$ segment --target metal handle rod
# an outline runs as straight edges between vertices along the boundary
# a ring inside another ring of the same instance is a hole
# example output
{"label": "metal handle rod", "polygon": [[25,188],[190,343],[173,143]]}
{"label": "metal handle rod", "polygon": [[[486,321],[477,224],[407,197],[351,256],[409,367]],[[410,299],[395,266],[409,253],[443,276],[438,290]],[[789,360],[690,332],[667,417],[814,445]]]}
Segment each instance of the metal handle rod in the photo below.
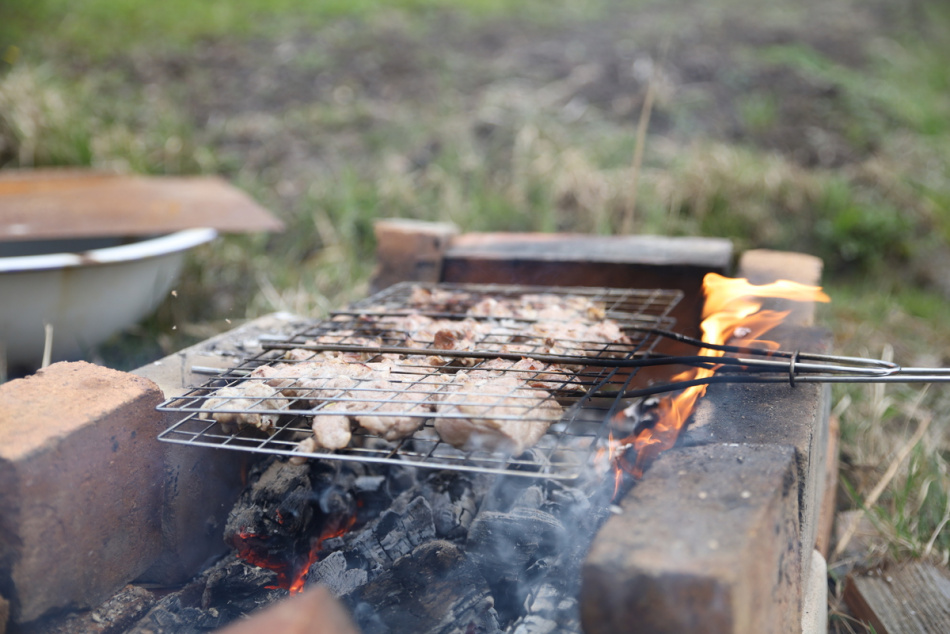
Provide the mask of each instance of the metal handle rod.
{"label": "metal handle rod", "polygon": [[[799,372],[828,372],[876,375],[885,375],[898,370],[901,366],[885,361],[827,355],[803,352],[798,353],[783,351],[776,354],[760,349],[710,345],[705,347],[741,350],[770,357],[788,357],[789,361],[770,358],[724,357],[705,355],[658,355],[648,354],[630,359],[560,355],[530,352],[510,352],[486,350],[447,350],[398,346],[373,346],[342,344],[295,344],[284,342],[265,343],[265,349],[285,350],[292,349],[380,354],[423,355],[478,359],[499,358],[515,361],[528,358],[545,363],[567,365],[582,365],[596,367],[631,368],[677,365],[712,367],[723,365],[742,366],[750,370],[774,371],[788,374],[791,368],[791,358],[795,359],[794,371]],[[809,359],[824,363],[808,363]]]}
{"label": "metal handle rod", "polygon": [[[751,383],[755,384],[776,383],[790,383],[789,376],[761,375],[750,374],[746,375],[714,375],[704,378],[654,385],[649,387],[626,391],[621,394],[622,398],[629,399],[676,391],[695,386],[723,383]],[[935,373],[905,374],[900,372],[887,375],[863,375],[859,376],[849,375],[803,375],[794,377],[794,383],[925,383],[950,382],[950,369],[942,368]]]}
{"label": "metal handle rod", "polygon": [[765,348],[757,347],[707,343],[699,339],[664,329],[652,328],[632,327],[631,330],[638,332],[643,332],[660,336],[697,347],[702,348],[740,354],[754,354],[769,357],[791,358],[797,354],[800,359],[807,359],[845,365],[868,366],[894,369],[899,367],[896,363],[884,360],[859,357],[832,355],[817,353],[780,350],[772,350]]}

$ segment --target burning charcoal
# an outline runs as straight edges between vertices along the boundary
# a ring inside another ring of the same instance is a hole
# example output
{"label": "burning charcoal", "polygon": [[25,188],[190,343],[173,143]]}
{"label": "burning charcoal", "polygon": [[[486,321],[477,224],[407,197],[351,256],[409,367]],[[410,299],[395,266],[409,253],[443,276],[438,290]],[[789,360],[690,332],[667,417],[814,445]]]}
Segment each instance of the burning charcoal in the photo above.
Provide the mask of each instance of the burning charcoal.
{"label": "burning charcoal", "polygon": [[513,634],[547,634],[551,632],[581,632],[578,600],[571,593],[567,593],[557,586],[549,583],[544,583],[530,596],[526,600],[524,605],[525,615],[517,620],[508,630]]}
{"label": "burning charcoal", "polygon": [[403,513],[388,512],[383,514],[374,531],[380,545],[389,557],[393,560],[407,553],[417,546],[435,537],[435,529],[431,507],[424,497],[417,497],[408,505]]}
{"label": "burning charcoal", "polygon": [[312,565],[307,577],[307,583],[319,583],[328,587],[332,594],[337,597],[349,594],[367,582],[368,578],[367,571],[359,567],[351,568],[343,552],[338,551]]}
{"label": "burning charcoal", "polygon": [[[499,631],[497,618],[487,584],[476,567],[457,546],[448,541],[434,540],[418,547],[412,553],[397,560],[390,569],[360,590],[354,598],[356,620],[364,632],[430,632],[434,634],[491,634]],[[386,629],[378,627],[384,622]]]}
{"label": "burning charcoal", "polygon": [[243,615],[274,602],[287,596],[287,591],[275,587],[278,582],[278,572],[257,567],[230,555],[219,562],[207,572],[205,586],[201,596],[200,607],[206,610],[215,610],[227,613],[235,617]]}
{"label": "burning charcoal", "polygon": [[556,559],[567,540],[567,529],[552,515],[540,510],[516,509],[508,513],[483,511],[474,520],[469,530],[468,545],[474,561],[491,587],[495,597],[499,614],[507,621],[520,615],[523,603],[530,590],[530,581],[545,576],[550,565],[546,563],[534,565],[545,559]]}
{"label": "burning charcoal", "polygon": [[125,634],[199,634],[217,629],[227,624],[231,619],[214,609],[206,610],[191,606],[183,605],[182,598],[179,593],[174,593],[162,599],[140,620],[131,628]]}
{"label": "burning charcoal", "polygon": [[660,401],[658,397],[636,398],[617,415],[610,420],[610,427],[621,437],[639,434],[643,430],[651,428],[656,424],[660,415],[658,408]]}
{"label": "burning charcoal", "polygon": [[354,484],[355,490],[361,493],[378,492],[384,484],[386,480],[386,477],[382,475],[364,475],[356,477]]}
{"label": "burning charcoal", "polygon": [[560,628],[557,622],[537,615],[529,615],[518,620],[509,631],[513,634],[551,634],[555,632],[562,632],[566,630]]}
{"label": "burning charcoal", "polygon": [[525,489],[519,497],[515,501],[513,506],[517,508],[538,509],[545,503],[545,491],[539,486],[532,485]]}
{"label": "burning charcoal", "polygon": [[240,558],[257,566],[274,570],[278,573],[278,586],[290,588],[299,567],[309,559],[313,537],[329,534],[354,521],[356,510],[355,502],[349,492],[352,483],[359,474],[337,462],[331,465],[314,462],[303,465],[297,465],[275,460],[267,466],[253,484],[245,490],[229,515],[224,534],[225,541],[233,547]]}
{"label": "burning charcoal", "polygon": [[597,497],[603,492],[599,490],[592,494],[579,488],[564,487],[556,483],[551,483],[548,499],[540,508],[556,517],[566,526],[570,526],[576,535],[586,537],[571,542],[581,544],[592,538],[600,524],[605,521],[608,514],[607,506],[610,500],[607,496],[612,495],[612,486],[604,495],[604,500]]}
{"label": "burning charcoal", "polygon": [[428,476],[421,486],[422,495],[431,503],[436,535],[443,538],[464,538],[477,510],[477,505],[472,478],[454,472],[436,472]]}
{"label": "burning charcoal", "polygon": [[[70,615],[60,620],[55,620],[47,626],[46,621],[35,630],[44,634],[71,634],[77,632],[88,634],[120,634],[136,623],[156,603],[156,596],[151,592],[137,585],[128,585],[95,609]],[[6,622],[6,616],[0,611],[0,632]]]}
{"label": "burning charcoal", "polygon": [[501,476],[491,482],[490,492],[484,493],[480,508],[480,512],[489,511],[506,512],[516,507],[518,500],[526,495],[530,496],[534,494],[525,494],[525,490],[535,486],[534,480],[530,478]]}
{"label": "burning charcoal", "polygon": [[314,514],[313,489],[308,465],[293,465],[275,460],[249,488],[245,489],[229,515],[225,529],[225,540],[239,551],[252,540],[268,543],[266,548],[273,553],[291,548],[301,532],[308,528]]}
{"label": "burning charcoal", "polygon": [[[368,579],[372,579],[391,566],[393,561],[409,553],[417,546],[434,538],[435,530],[431,507],[427,501],[412,491],[408,491],[393,502],[390,509],[362,528],[334,539],[325,541],[323,545],[325,552],[341,548],[347,562],[346,570],[358,569],[362,571]],[[325,581],[322,575],[335,572],[332,568],[323,568],[327,565],[319,561],[311,566],[306,578],[308,583]],[[332,565],[339,565],[338,561]]]}

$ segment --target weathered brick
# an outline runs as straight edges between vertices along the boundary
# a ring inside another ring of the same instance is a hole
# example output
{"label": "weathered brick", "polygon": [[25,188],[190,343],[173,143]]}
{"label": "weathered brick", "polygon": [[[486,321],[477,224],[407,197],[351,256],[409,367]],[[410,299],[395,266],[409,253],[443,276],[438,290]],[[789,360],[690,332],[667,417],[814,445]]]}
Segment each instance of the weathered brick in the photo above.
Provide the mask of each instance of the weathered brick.
{"label": "weathered brick", "polygon": [[[793,388],[787,383],[772,384],[718,384],[709,386],[705,396],[699,400],[687,428],[678,439],[677,446],[690,446],[729,443],[773,444],[793,447],[798,471],[800,520],[803,545],[802,572],[807,574],[811,559],[810,551],[814,546],[817,537],[819,512],[824,492],[824,480],[831,396],[829,386],[815,383],[798,384]],[[831,337],[824,331],[806,328],[784,328],[770,335],[787,349],[798,349],[817,352],[827,352]]]}
{"label": "weathered brick", "polygon": [[521,284],[651,289],[680,289],[685,294],[673,314],[680,332],[697,336],[702,302],[702,278],[709,272],[725,274],[732,263],[733,249],[730,240],[712,238],[643,236],[596,236],[572,234],[475,233],[457,236],[446,251],[443,263],[442,280],[447,282]]}
{"label": "weathered brick", "polygon": [[662,454],[621,504],[623,512],[610,518],[597,536],[583,568],[581,604],[584,631],[591,634],[633,631],[648,633],[663,632],[749,633],[796,632],[800,629],[801,588],[796,471],[791,447],[731,444],[670,450]]}
{"label": "weathered brick", "polygon": [[441,276],[443,255],[451,240],[458,232],[457,226],[447,223],[437,223],[406,219],[388,219],[377,221],[373,227],[377,243],[377,263],[371,284],[373,292],[402,281],[438,282]]}
{"label": "weathered brick", "polygon": [[257,634],[263,632],[278,632],[282,634],[357,634],[358,631],[347,613],[342,606],[325,587],[319,586],[298,596],[292,597],[253,615],[249,618],[219,631],[219,634]]}
{"label": "weathered brick", "polygon": [[[184,582],[199,571],[210,557],[223,553],[227,548],[223,538],[223,529],[227,516],[243,487],[244,475],[251,462],[257,458],[248,453],[169,443],[159,443],[165,469],[162,512],[163,547],[160,555],[153,565],[140,576],[140,581],[172,585]],[[259,338],[264,334],[292,333],[301,327],[301,317],[283,313],[278,313],[259,318],[133,371],[157,383],[167,398],[184,394],[189,387],[203,383],[208,378],[191,372],[193,366],[225,368],[239,364],[241,357],[259,352]],[[167,413],[161,427],[166,428],[180,418],[181,414]]]}
{"label": "weathered brick", "polygon": [[162,397],[157,387],[146,379],[85,363],[57,363],[32,376],[0,385],[0,515],[4,540],[0,544],[0,578],[3,594],[9,598],[14,622],[31,621],[53,608],[95,606],[144,570],[155,559],[160,547],[159,509],[161,502],[162,466],[155,436],[160,426],[160,416],[154,409]]}

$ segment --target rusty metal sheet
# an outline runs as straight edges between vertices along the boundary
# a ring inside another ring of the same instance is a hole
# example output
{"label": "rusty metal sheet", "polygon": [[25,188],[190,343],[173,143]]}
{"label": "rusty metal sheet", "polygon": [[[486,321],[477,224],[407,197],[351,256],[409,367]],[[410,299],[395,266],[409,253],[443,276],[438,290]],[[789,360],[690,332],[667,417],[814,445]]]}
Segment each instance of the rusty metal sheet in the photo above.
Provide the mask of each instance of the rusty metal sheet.
{"label": "rusty metal sheet", "polygon": [[228,233],[267,231],[282,231],[283,223],[243,192],[218,177],[156,177],[121,175],[89,170],[63,169],[44,170],[0,170],[0,240],[26,240],[110,236],[143,236],[160,234],[192,228],[207,227]]}

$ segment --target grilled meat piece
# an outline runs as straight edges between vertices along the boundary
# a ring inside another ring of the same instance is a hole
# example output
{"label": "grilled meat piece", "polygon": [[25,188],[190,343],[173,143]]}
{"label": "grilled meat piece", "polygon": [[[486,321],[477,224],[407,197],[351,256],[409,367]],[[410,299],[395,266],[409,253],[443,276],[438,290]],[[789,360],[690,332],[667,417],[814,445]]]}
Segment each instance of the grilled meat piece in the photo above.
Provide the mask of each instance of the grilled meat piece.
{"label": "grilled meat piece", "polygon": [[609,356],[613,357],[621,356],[634,349],[632,342],[623,332],[615,321],[609,320],[591,322],[584,320],[573,320],[568,322],[554,321],[546,321],[533,324],[530,329],[531,333],[547,342],[560,346],[571,356]]}
{"label": "grilled meat piece", "polygon": [[[239,385],[218,388],[204,404],[204,408],[211,409],[257,410],[264,409],[270,410],[281,409],[284,404],[279,398],[272,398],[281,394],[265,383],[251,382]],[[216,411],[211,413],[211,417],[218,422],[226,433],[234,433],[241,428],[251,426],[268,433],[272,432],[276,426],[279,415],[249,411],[234,412]]]}
{"label": "grilled meat piece", "polygon": [[560,419],[563,413],[562,407],[545,391],[525,387],[524,382],[514,377],[487,377],[464,378],[450,390],[450,395],[437,406],[438,417],[434,425],[441,438],[456,447],[467,450],[502,451],[516,456],[539,441],[550,425]]}
{"label": "grilled meat piece", "polygon": [[528,387],[550,390],[566,389],[569,385],[577,385],[578,381],[573,372],[564,366],[556,364],[546,364],[533,359],[525,358],[518,361],[496,358],[484,361],[466,373],[468,379],[486,378],[493,376],[506,376],[515,378],[521,381]]}
{"label": "grilled meat piece", "polygon": [[604,305],[592,302],[585,297],[569,296],[562,296],[551,294],[527,294],[519,297],[498,299],[491,297],[484,298],[468,310],[468,315],[499,318],[510,318],[539,321],[546,320],[564,321],[580,319],[593,320],[601,320],[605,318]]}
{"label": "grilled meat piece", "polygon": [[346,447],[351,439],[351,423],[347,417],[338,415],[318,415],[313,417],[312,429],[314,442],[317,448],[338,449]]}

